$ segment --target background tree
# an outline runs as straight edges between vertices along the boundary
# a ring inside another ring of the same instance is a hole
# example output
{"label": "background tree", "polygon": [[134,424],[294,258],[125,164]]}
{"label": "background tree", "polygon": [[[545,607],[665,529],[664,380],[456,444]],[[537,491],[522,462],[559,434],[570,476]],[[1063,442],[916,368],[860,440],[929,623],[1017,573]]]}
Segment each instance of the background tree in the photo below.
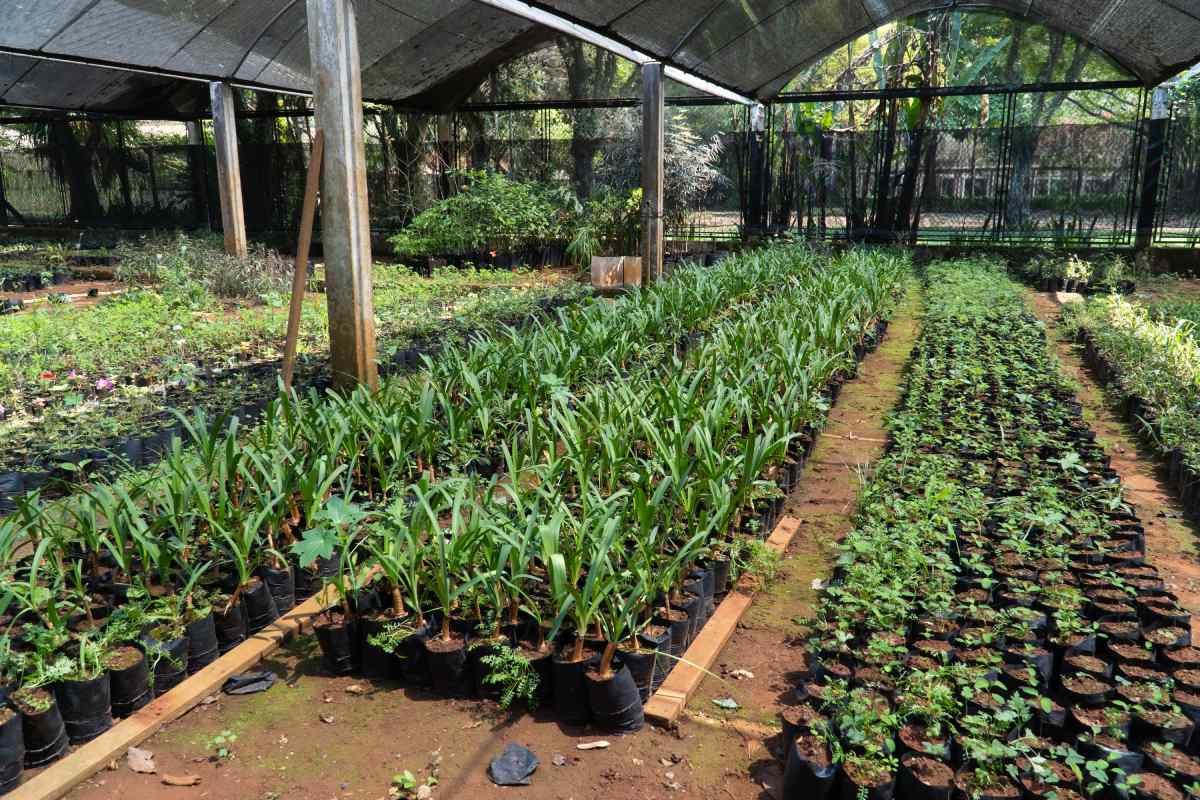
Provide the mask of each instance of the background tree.
{"label": "background tree", "polygon": [[[556,43],[565,68],[566,84],[570,99],[576,101],[612,97],[617,90],[618,80],[621,76],[620,60],[613,54],[569,37],[560,37]],[[572,184],[579,199],[584,200],[591,196],[594,187],[596,163],[604,128],[605,112],[599,109],[579,109],[572,112],[571,134]],[[632,84],[632,72],[626,68],[627,83]]]}

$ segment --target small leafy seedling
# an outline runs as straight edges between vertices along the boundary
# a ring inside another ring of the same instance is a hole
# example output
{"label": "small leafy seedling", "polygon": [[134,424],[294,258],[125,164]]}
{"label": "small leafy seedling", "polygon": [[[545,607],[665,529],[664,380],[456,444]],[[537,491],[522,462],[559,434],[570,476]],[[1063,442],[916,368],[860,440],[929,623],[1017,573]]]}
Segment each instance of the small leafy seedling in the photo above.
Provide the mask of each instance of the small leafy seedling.
{"label": "small leafy seedling", "polygon": [[207,748],[211,754],[210,759],[218,762],[227,760],[233,757],[232,745],[237,741],[237,735],[233,732],[229,730],[224,730],[207,741]]}

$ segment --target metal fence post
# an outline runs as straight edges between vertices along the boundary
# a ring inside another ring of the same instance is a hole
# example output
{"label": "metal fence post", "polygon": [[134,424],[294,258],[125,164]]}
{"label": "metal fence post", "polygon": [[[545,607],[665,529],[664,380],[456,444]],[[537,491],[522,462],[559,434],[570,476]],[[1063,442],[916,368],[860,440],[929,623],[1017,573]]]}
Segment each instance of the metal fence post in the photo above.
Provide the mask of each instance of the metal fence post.
{"label": "metal fence post", "polygon": [[1159,193],[1159,184],[1164,161],[1166,134],[1170,112],[1169,89],[1160,86],[1154,92],[1150,118],[1146,122],[1147,129],[1144,164],[1135,238],[1135,250],[1140,252],[1149,249],[1153,243]]}

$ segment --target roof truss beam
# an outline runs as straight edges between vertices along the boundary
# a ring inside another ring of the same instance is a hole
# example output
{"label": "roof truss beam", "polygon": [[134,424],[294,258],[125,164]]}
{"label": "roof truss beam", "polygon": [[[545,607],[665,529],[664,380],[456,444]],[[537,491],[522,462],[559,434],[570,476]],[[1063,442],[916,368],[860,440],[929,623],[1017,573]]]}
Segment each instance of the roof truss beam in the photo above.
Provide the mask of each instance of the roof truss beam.
{"label": "roof truss beam", "polygon": [[640,67],[652,62],[664,62],[664,77],[714,96],[745,105],[755,105],[756,100],[698,75],[669,63],[658,57],[646,53],[620,40],[554,12],[521,0],[475,0],[480,3],[495,8],[568,35],[613,53],[633,62]]}

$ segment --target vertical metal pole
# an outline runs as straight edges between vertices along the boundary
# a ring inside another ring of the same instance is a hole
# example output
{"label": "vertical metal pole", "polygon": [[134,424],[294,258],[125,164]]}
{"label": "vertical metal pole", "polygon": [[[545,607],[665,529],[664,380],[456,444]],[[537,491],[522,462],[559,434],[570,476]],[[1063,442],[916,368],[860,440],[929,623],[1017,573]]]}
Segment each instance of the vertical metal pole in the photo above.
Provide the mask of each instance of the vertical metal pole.
{"label": "vertical metal pole", "polygon": [[4,180],[4,163],[2,157],[0,157],[0,226],[6,226],[8,223],[8,203],[5,191]]}
{"label": "vertical metal pole", "polygon": [[1160,86],[1154,92],[1150,118],[1147,123],[1145,158],[1136,230],[1135,250],[1142,251],[1149,249],[1153,243],[1160,180],[1164,160],[1166,133],[1170,111],[1169,90]]}
{"label": "vertical metal pole", "polygon": [[244,258],[247,254],[247,245],[233,90],[229,84],[215,81],[210,83],[210,95],[221,207],[225,249],[231,255]]}
{"label": "vertical metal pole", "polygon": [[118,174],[123,205],[127,218],[133,218],[134,210],[129,175],[129,168],[130,154],[126,145],[125,128],[125,122],[120,120],[116,122],[118,142],[118,157],[119,165]]}
{"label": "vertical metal pole", "polygon": [[207,154],[202,123],[196,120],[186,122],[187,138],[187,151],[196,216],[197,226],[211,230],[212,224],[208,199]]}
{"label": "vertical metal pole", "polygon": [[749,237],[760,235],[764,232],[766,220],[765,191],[767,170],[766,159],[766,109],[761,103],[750,106],[748,138],[748,179],[749,187],[748,218],[745,231]]}
{"label": "vertical metal pole", "polygon": [[161,213],[161,208],[159,196],[156,172],[155,146],[145,146],[148,168],[147,175],[150,186],[152,201],[152,205],[156,214]]}
{"label": "vertical metal pole", "polygon": [[440,114],[437,119],[437,175],[439,196],[444,199],[450,197],[450,172],[456,165],[457,153],[454,149],[453,144],[454,114]]}
{"label": "vertical metal pole", "polygon": [[663,65],[658,62],[646,62],[642,68],[643,85],[642,120],[642,188],[643,192],[642,213],[642,246],[643,274],[649,284],[661,280],[663,265],[663,212],[665,175],[664,168],[664,106]]}
{"label": "vertical metal pole", "polygon": [[373,304],[372,263],[363,128],[360,57],[353,0],[307,0],[307,20],[317,128],[324,129],[325,153],[322,186],[322,238],[325,261],[332,372],[336,385],[346,388],[359,384],[375,389],[378,385]]}

